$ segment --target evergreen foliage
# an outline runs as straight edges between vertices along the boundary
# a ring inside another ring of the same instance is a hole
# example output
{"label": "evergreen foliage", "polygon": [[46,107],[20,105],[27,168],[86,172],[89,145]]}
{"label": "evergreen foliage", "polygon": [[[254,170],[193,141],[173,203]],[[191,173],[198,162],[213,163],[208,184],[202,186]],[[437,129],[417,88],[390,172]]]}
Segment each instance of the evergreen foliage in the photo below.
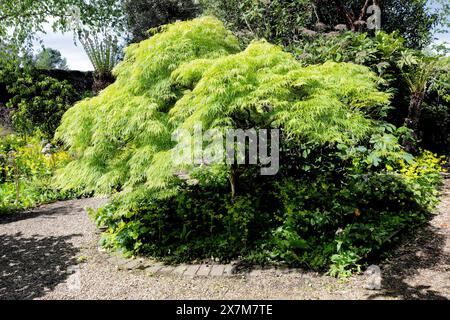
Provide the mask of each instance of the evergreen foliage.
{"label": "evergreen foliage", "polygon": [[60,51],[55,49],[49,48],[44,48],[34,57],[34,64],[37,69],[55,69],[68,70],[67,59],[62,57]]}
{"label": "evergreen foliage", "polygon": [[148,30],[153,28],[180,20],[185,20],[193,18],[201,11],[197,1],[193,0],[123,0],[122,3],[128,31],[131,33],[131,42],[139,42],[148,38],[149,37]]}
{"label": "evergreen foliage", "polygon": [[11,111],[12,124],[15,131],[21,134],[30,135],[38,133],[49,139],[52,138],[56,129],[59,125],[61,119],[66,110],[76,101],[81,97],[67,80],[61,81],[46,75],[37,73],[24,73],[7,87],[8,92],[13,97],[5,104]]}
{"label": "evergreen foliage", "polygon": [[323,0],[201,0],[206,12],[218,17],[234,32],[246,41],[253,39],[265,38],[272,43],[282,44],[288,46],[302,46],[308,43],[311,35],[326,32],[332,34],[343,27],[352,31],[369,31],[366,25],[366,21],[370,15],[366,10],[373,4],[377,4],[381,10],[381,29],[388,33],[396,32],[406,39],[407,46],[411,48],[422,48],[431,42],[435,31],[444,28],[448,28],[450,6],[447,0],[391,0],[375,1],[357,0],[335,1]]}

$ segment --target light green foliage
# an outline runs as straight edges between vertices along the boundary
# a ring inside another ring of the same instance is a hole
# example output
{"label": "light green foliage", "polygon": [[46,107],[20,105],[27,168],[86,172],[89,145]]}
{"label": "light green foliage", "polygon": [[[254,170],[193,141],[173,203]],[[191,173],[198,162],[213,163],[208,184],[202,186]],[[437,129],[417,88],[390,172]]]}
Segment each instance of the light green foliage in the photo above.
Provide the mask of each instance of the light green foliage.
{"label": "light green foliage", "polygon": [[117,81],[103,92],[99,97],[81,102],[67,112],[56,136],[72,148],[78,159],[61,172],[59,182],[67,187],[83,185],[98,192],[110,192],[116,187],[131,188],[144,183],[149,187],[165,187],[170,180],[174,169],[170,163],[172,145],[169,138],[174,129],[181,127],[192,129],[196,122],[200,121],[205,129],[230,126],[238,128],[241,115],[249,113],[252,125],[259,127],[283,127],[289,136],[321,143],[332,143],[360,139],[368,135],[373,129],[373,120],[382,106],[388,103],[389,95],[377,91],[378,78],[363,67],[352,64],[327,63],[320,66],[302,67],[291,54],[285,52],[279,47],[263,42],[252,43],[245,51],[237,53],[237,40],[227,32],[216,19],[208,17],[186,22],[177,23],[166,27],[164,31],[145,41],[127,48],[124,62],[116,68]]}
{"label": "light green foliage", "polygon": [[37,137],[29,137],[27,138],[12,134],[6,136],[0,137],[0,213],[5,212],[10,212],[16,209],[21,209],[33,207],[39,204],[66,198],[69,194],[67,193],[61,193],[51,186],[52,175],[55,169],[63,166],[70,161],[67,152],[59,150],[53,147],[45,149],[46,142],[41,140]]}
{"label": "light green foliage", "polygon": [[113,191],[117,186],[130,187],[144,183],[159,185],[165,185],[157,176],[159,172],[166,173],[171,169],[158,167],[158,159],[164,160],[164,153],[154,158],[157,152],[169,149],[171,143],[167,112],[178,98],[182,95],[182,91],[173,89],[174,82],[169,75],[182,63],[198,59],[214,58],[238,51],[237,39],[233,36],[214,18],[207,17],[191,21],[173,24],[165,27],[166,31],[140,43],[129,46],[126,50],[124,61],[119,64],[114,71],[117,78],[116,82],[107,88],[97,97],[85,100],[77,104],[66,113],[56,136],[70,146],[77,159],[62,171],[58,178],[59,183],[67,188],[83,185],[89,190],[106,193]]}
{"label": "light green foliage", "polygon": [[[323,65],[303,68],[290,53],[283,52],[281,48],[264,42],[253,42],[244,52],[215,60],[205,71],[203,64],[192,63],[175,71],[174,76],[183,83],[189,82],[191,75],[203,71],[203,75],[192,91],[185,94],[175,105],[171,112],[173,118],[184,121],[183,126],[191,127],[199,120],[204,128],[217,127],[221,122],[236,128],[238,115],[248,113],[252,126],[285,128],[287,135],[322,143],[332,143],[354,138],[359,139],[371,131],[373,123],[367,116],[372,112],[376,113],[382,106],[387,104],[389,95],[379,92],[376,84],[377,78],[365,68],[352,64],[327,63]],[[196,65],[200,66],[198,70],[194,70]]]}

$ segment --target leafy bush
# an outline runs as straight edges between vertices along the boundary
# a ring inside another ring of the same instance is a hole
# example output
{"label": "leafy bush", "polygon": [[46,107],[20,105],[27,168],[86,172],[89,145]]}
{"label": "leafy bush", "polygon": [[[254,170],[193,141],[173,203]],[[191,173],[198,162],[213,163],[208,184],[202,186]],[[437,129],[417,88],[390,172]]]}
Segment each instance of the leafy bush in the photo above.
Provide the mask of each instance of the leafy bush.
{"label": "leafy bush", "polygon": [[319,35],[311,41],[300,46],[293,46],[291,49],[302,63],[306,65],[322,63],[326,61],[345,62],[351,62],[367,66],[386,80],[395,80],[398,75],[399,69],[397,63],[408,49],[405,45],[405,41],[396,32],[389,34],[382,31],[377,31],[374,36],[370,36],[366,33],[348,32],[333,36],[323,36]]}
{"label": "leafy bush", "polygon": [[1,138],[0,143],[0,212],[9,212],[13,210],[33,207],[39,204],[66,198],[72,193],[61,193],[51,186],[52,175],[55,169],[68,163],[70,159],[67,153],[49,145],[44,144],[36,137],[27,138],[11,134]]}
{"label": "leafy bush", "polygon": [[75,90],[66,80],[59,81],[51,77],[39,74],[34,75],[29,73],[25,73],[13,83],[8,85],[7,89],[13,97],[8,101],[7,106],[13,110],[12,115],[12,123],[14,128],[18,133],[29,134],[39,133],[48,138],[52,138],[54,133],[60,122],[61,118],[65,112],[79,97],[78,93]]}
{"label": "leafy bush", "polygon": [[[148,254],[172,261],[212,258],[226,261],[239,256],[249,261],[265,263],[273,261],[304,265],[320,270],[330,269],[331,274],[345,275],[394,239],[401,231],[425,220],[436,201],[436,188],[439,183],[439,160],[429,154],[417,159],[403,150],[398,139],[409,132],[403,128],[397,129],[381,120],[392,96],[377,89],[381,79],[366,67],[350,63],[331,62],[305,67],[291,54],[264,41],[253,42],[243,51],[239,51],[238,40],[215,18],[204,17],[196,20],[168,25],[151,38],[126,49],[125,60],[114,69],[118,80],[94,98],[83,100],[67,111],[55,136],[65,143],[75,160],[57,172],[57,185],[63,189],[80,188],[87,192],[114,194],[111,203],[91,214],[97,223],[109,227],[102,241],[105,246],[122,249],[128,254]],[[283,163],[277,176],[259,176],[259,166],[238,165],[236,169],[228,165],[179,165],[172,160],[176,147],[170,136],[179,129],[194,130],[197,123],[201,123],[204,129],[249,128],[280,128],[282,133],[281,146]],[[229,192],[236,180],[240,180],[238,192]],[[180,177],[179,170],[185,170],[190,178],[186,181]]]}
{"label": "leafy bush", "polygon": [[[450,60],[442,55],[431,54],[407,48],[405,41],[396,32],[390,34],[380,31],[371,36],[366,33],[345,32],[336,36],[317,36],[311,41],[300,46],[293,46],[289,48],[304,65],[323,63],[327,61],[344,62],[351,62],[367,66],[379,76],[385,80],[382,84],[383,91],[392,93],[393,97],[390,110],[386,114],[387,120],[398,126],[411,122],[409,113],[411,100],[418,95],[423,101],[423,106],[419,103],[420,120],[415,135],[419,138],[421,147],[440,153],[448,153],[450,148],[449,135],[450,102],[449,97],[450,88],[448,78],[450,67]],[[421,95],[418,87],[427,89]]]}
{"label": "leafy bush", "polygon": [[[228,193],[227,180],[218,178],[219,183],[200,183],[196,186],[182,186],[179,194],[162,198],[150,195],[135,199],[136,203],[131,210],[125,213],[120,197],[92,214],[97,224],[108,228],[101,241],[104,246],[111,248],[119,248],[129,255],[146,254],[173,262],[187,262],[197,259],[209,259],[229,261],[238,257],[250,263],[280,263],[308,267],[319,271],[329,270],[329,274],[344,277],[359,269],[367,259],[377,255],[390,244],[395,242],[405,231],[411,230],[427,220],[438,199],[437,188],[441,182],[439,171],[442,160],[427,152],[414,161],[398,160],[394,168],[390,165],[379,165],[368,170],[369,162],[366,155],[361,154],[361,162],[366,168],[363,173],[357,174],[360,169],[354,163],[345,168],[345,162],[336,162],[340,150],[328,153],[329,160],[323,159],[319,170],[308,169],[294,177],[287,170],[274,181],[267,179],[244,178],[240,194],[233,199]],[[328,160],[344,170],[337,174],[331,169],[323,170]],[[311,159],[311,169],[318,159]]]}
{"label": "leafy bush", "polygon": [[109,231],[103,239],[105,245],[120,248],[130,254],[139,253],[149,254],[172,261],[190,261],[200,258],[215,258],[224,261],[228,261],[238,255],[246,252],[267,228],[270,221],[268,213],[265,213],[264,205],[261,200],[251,194],[240,196],[232,200],[226,189],[222,188],[221,193],[198,187],[182,190],[179,195],[164,199],[150,198],[142,199],[141,205],[136,210],[131,218],[131,213],[123,216],[118,215],[120,204],[116,201],[94,214],[98,224],[109,226]]}
{"label": "leafy bush", "polygon": [[313,3],[309,0],[279,0],[265,1],[243,0],[202,0],[205,11],[216,16],[226,23],[224,24],[247,43],[255,39],[265,39],[273,43],[288,45],[297,42],[302,38],[301,29],[311,24],[314,19],[313,10]]}
{"label": "leafy bush", "polygon": [[420,121],[422,134],[423,146],[433,151],[445,154],[450,155],[450,58],[448,57],[439,60],[428,90],[427,91],[425,96],[423,110]]}

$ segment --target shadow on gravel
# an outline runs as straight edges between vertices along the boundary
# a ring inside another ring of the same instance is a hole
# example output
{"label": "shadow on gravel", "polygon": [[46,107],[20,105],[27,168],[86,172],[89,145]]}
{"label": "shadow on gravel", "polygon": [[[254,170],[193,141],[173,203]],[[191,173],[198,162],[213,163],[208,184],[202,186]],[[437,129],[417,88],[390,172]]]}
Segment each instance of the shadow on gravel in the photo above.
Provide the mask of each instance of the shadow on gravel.
{"label": "shadow on gravel", "polygon": [[31,299],[43,296],[45,292],[51,290],[60,283],[66,281],[70,274],[70,267],[76,264],[75,258],[79,250],[71,244],[70,239],[80,235],[40,237],[36,236],[30,237],[23,237],[21,233],[17,233],[14,235],[0,235],[0,300],[23,299]]}
{"label": "shadow on gravel", "polygon": [[425,283],[414,285],[407,284],[408,280],[412,280],[416,276],[420,274],[421,270],[432,270],[436,273],[448,273],[450,269],[450,255],[445,252],[444,249],[446,238],[444,234],[440,233],[438,229],[428,224],[422,228],[416,230],[415,235],[412,235],[405,239],[400,246],[396,248],[390,258],[391,263],[383,267],[382,291],[378,293],[370,295],[367,299],[373,299],[385,297],[391,297],[403,299],[418,300],[447,300],[447,298],[440,293],[430,289],[430,286]]}
{"label": "shadow on gravel", "polygon": [[71,205],[66,201],[50,204],[44,205],[41,207],[36,208],[32,211],[18,212],[14,212],[10,214],[0,214],[0,224],[6,224],[18,221],[34,218],[41,216],[46,216],[51,219],[53,215],[65,215],[72,214],[85,211],[84,209],[75,207]]}

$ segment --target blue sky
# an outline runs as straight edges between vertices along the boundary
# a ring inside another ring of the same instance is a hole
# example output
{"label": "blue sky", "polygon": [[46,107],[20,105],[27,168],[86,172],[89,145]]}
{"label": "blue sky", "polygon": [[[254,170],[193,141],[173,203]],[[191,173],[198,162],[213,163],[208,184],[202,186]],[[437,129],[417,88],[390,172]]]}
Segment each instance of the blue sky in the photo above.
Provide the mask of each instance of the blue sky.
{"label": "blue sky", "polygon": [[[73,70],[77,70],[84,71],[93,70],[92,64],[90,62],[81,45],[75,45],[73,39],[73,33],[65,33],[65,34],[53,32],[49,23],[45,28],[46,34],[38,35],[43,41],[44,46],[56,49],[60,51],[63,57],[67,58],[68,67]],[[445,42],[450,43],[450,31],[443,34],[438,34],[436,42],[439,43]],[[39,51],[40,45],[36,43],[35,49]]]}

